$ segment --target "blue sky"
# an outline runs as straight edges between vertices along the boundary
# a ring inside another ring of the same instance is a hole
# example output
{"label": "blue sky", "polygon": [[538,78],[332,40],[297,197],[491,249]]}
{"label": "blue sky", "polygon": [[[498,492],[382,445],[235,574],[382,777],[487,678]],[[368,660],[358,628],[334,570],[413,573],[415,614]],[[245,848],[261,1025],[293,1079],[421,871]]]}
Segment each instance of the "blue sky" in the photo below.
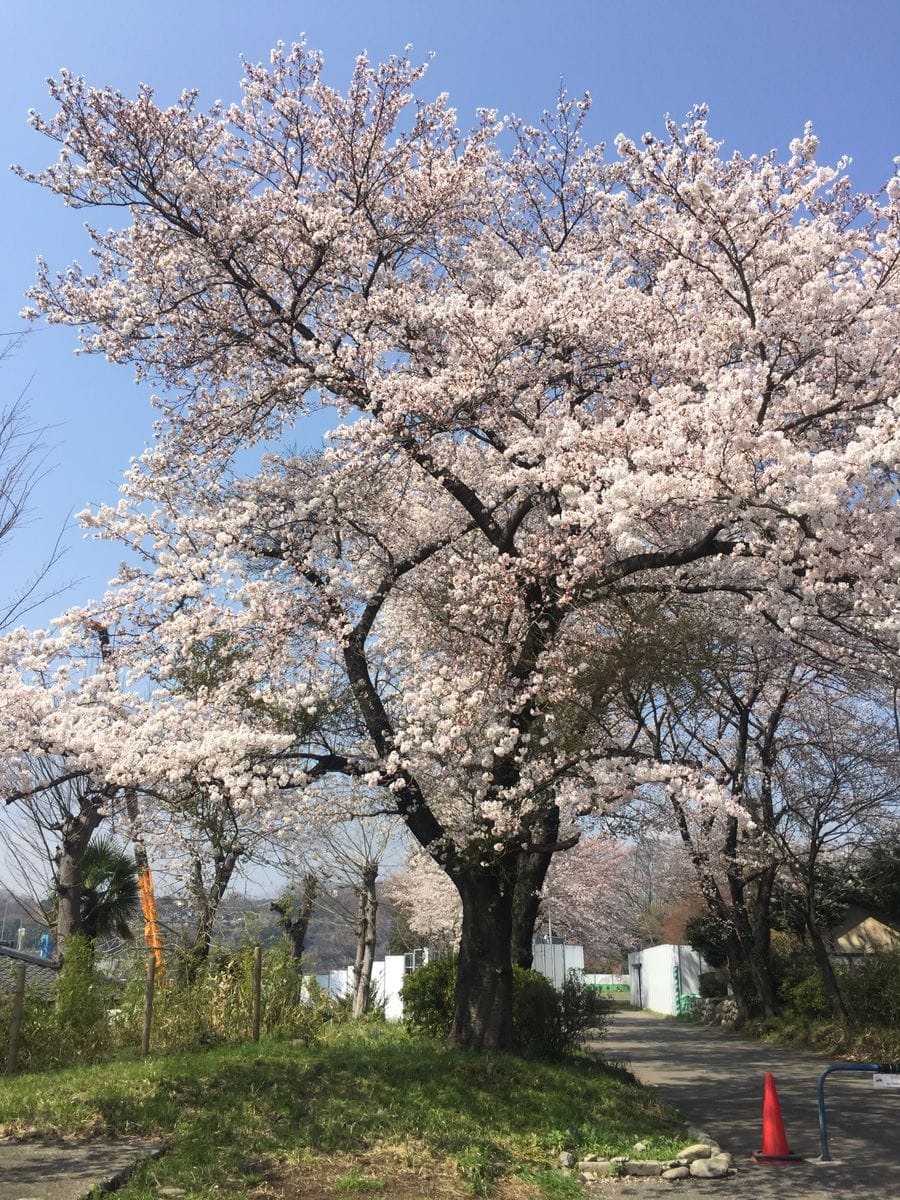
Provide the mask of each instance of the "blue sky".
{"label": "blue sky", "polygon": [[[554,100],[561,76],[573,94],[588,88],[595,99],[589,129],[596,141],[660,128],[665,112],[680,117],[697,100],[710,103],[713,134],[747,153],[785,146],[812,119],[825,161],[851,154],[853,179],[861,189],[875,188],[890,174],[900,131],[900,4],[895,0],[616,0],[558,0],[553,6],[533,0],[462,0],[454,5],[405,0],[235,3],[229,0],[136,4],[121,0],[29,0],[6,6],[0,87],[3,159],[35,168],[50,160],[52,147],[26,125],[29,107],[48,111],[44,79],[65,65],[98,86],[112,84],[131,94],[139,81],[154,85],[161,101],[170,102],[184,87],[198,87],[206,101],[237,97],[241,55],[260,61],[278,39],[289,42],[305,31],[311,44],[325,52],[329,81],[342,85],[360,49],[378,59],[412,42],[416,56],[436,52],[423,89],[449,92],[464,127],[478,106],[534,117]],[[0,401],[8,405],[26,386],[33,423],[46,429],[48,472],[34,490],[31,520],[0,556],[0,592],[13,591],[38,566],[71,512],[115,496],[118,475],[149,437],[152,418],[145,393],[134,387],[129,369],[74,355],[74,331],[37,328],[0,370]],[[0,281],[0,332],[16,331],[38,252],[59,268],[84,255],[83,216],[5,172],[0,172],[3,272]],[[44,624],[60,607],[100,595],[119,558],[114,548],[84,542],[77,530],[64,534],[69,551],[52,577],[57,584],[76,576],[81,582],[28,617],[30,624]]]}

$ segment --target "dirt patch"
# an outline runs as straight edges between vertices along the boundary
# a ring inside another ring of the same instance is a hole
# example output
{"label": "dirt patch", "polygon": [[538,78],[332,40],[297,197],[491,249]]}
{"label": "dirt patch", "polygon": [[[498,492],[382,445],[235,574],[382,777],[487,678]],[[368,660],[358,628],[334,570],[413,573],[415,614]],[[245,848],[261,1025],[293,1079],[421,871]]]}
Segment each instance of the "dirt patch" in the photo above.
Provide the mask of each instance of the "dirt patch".
{"label": "dirt patch", "polygon": [[[274,1164],[267,1170],[265,1180],[249,1192],[249,1200],[470,1200],[470,1195],[453,1159],[437,1160],[426,1155],[398,1149],[374,1151],[350,1157],[333,1156],[326,1160],[317,1158],[294,1162],[287,1161]],[[493,1191],[494,1200],[534,1200],[539,1195],[533,1187],[518,1179],[507,1179],[500,1182]]]}

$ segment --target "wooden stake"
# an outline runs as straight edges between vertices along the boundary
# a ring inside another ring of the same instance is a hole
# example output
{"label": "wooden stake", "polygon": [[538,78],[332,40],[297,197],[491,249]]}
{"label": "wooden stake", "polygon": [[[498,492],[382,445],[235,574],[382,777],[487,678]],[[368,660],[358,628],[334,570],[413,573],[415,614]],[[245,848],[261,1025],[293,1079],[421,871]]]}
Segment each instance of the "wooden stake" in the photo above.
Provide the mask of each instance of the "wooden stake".
{"label": "wooden stake", "polygon": [[252,1040],[257,1043],[260,1039],[261,1013],[261,983],[262,961],[262,947],[257,944],[254,948],[252,1003]]}
{"label": "wooden stake", "polygon": [[141,1053],[142,1057],[147,1057],[150,1049],[156,970],[156,955],[151,952],[148,957],[147,976]]}
{"label": "wooden stake", "polygon": [[24,1000],[26,972],[26,966],[25,962],[19,962],[17,971],[11,1019],[8,1052],[6,1066],[6,1074],[12,1074],[16,1071],[20,1040]]}

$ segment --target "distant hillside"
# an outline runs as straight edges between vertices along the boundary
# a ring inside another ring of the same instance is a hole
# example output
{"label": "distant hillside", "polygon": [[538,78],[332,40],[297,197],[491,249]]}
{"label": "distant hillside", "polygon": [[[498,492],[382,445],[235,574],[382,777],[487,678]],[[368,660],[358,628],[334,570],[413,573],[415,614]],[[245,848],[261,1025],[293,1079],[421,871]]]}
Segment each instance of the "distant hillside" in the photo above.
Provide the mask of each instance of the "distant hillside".
{"label": "distant hillside", "polygon": [[[327,970],[342,967],[353,961],[355,950],[355,935],[351,920],[340,920],[336,910],[341,909],[347,914],[352,914],[356,903],[351,889],[343,888],[333,897],[327,897],[316,908],[311,919],[306,942],[305,960],[311,969]],[[276,914],[271,911],[269,898],[250,898],[233,895],[225,899],[220,907],[214,935],[223,946],[232,947],[250,941],[259,941],[263,946],[276,944],[282,936]],[[189,921],[189,906],[183,899],[162,897],[157,901],[161,925],[175,936],[187,930]],[[376,957],[382,957],[387,953],[396,922],[392,905],[385,897],[379,901]]]}
{"label": "distant hillside", "polygon": [[[313,914],[308,932],[305,959],[310,969],[326,970],[343,967],[354,960],[355,936],[351,920],[340,921],[337,910],[352,914],[356,902],[351,889],[343,888],[334,896],[324,898]],[[225,947],[234,947],[249,941],[258,941],[264,945],[275,945],[281,937],[276,914],[270,910],[271,899],[227,896],[221,905],[215,929],[216,940]],[[46,927],[32,920],[28,900],[11,894],[0,899],[0,943],[15,947],[18,927],[23,924],[26,930],[24,948],[37,953],[39,939]],[[187,933],[190,925],[190,907],[187,901],[179,897],[161,896],[156,905],[166,941],[178,941]],[[390,900],[383,898],[379,901],[376,957],[384,957],[397,924]],[[131,923],[135,936],[140,936],[140,918]]]}

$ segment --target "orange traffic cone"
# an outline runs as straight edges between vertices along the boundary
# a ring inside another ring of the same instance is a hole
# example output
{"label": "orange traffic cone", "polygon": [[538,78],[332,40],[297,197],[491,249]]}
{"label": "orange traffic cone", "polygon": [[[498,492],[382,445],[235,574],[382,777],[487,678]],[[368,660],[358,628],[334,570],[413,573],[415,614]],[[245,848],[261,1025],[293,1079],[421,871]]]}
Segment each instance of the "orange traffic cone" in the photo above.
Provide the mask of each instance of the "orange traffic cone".
{"label": "orange traffic cone", "polygon": [[791,1152],[786,1137],[774,1077],[771,1072],[766,1072],[764,1082],[762,1149],[752,1156],[758,1163],[795,1162],[804,1161],[801,1157]]}

